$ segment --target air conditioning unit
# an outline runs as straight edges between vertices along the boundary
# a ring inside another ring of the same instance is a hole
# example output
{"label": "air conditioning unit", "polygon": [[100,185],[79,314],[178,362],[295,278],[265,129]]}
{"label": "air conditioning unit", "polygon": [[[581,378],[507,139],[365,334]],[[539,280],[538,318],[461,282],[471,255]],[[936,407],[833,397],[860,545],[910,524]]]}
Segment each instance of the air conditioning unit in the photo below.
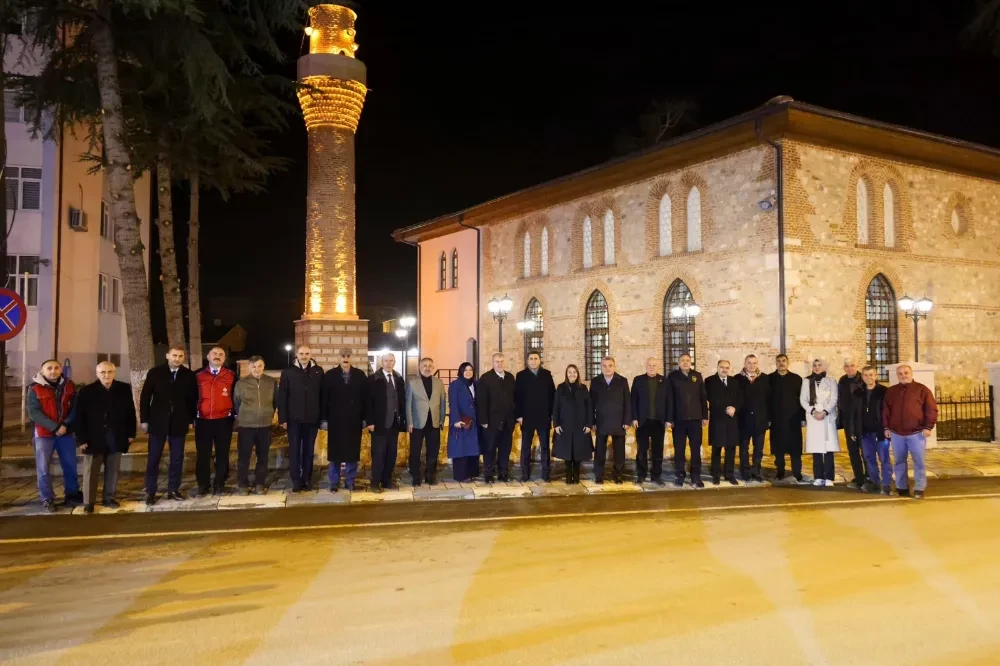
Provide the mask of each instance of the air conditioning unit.
{"label": "air conditioning unit", "polygon": [[80,209],[70,207],[69,212],[69,228],[75,231],[87,231],[87,217],[85,212]]}

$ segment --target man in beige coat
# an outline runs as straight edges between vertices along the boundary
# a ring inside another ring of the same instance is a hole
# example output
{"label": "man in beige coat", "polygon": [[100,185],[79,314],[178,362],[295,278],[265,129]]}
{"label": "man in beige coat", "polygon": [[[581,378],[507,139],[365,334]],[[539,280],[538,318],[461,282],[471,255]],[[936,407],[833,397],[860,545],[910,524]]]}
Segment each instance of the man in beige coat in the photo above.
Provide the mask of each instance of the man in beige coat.
{"label": "man in beige coat", "polygon": [[429,485],[436,485],[437,461],[440,448],[440,428],[444,422],[446,410],[446,395],[443,383],[439,377],[434,376],[434,361],[428,357],[420,360],[419,381],[408,382],[406,388],[406,420],[410,437],[409,470],[415,487],[421,485],[420,459],[422,447],[426,442],[426,461],[423,479]]}

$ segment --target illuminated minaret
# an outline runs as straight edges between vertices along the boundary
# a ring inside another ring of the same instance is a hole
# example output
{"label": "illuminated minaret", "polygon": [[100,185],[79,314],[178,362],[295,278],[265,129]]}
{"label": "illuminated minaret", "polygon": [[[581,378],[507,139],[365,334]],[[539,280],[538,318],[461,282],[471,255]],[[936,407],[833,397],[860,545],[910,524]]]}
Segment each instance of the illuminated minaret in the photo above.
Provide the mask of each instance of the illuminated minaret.
{"label": "illuminated minaret", "polygon": [[305,307],[302,320],[296,323],[296,343],[310,345],[317,362],[328,368],[340,361],[333,356],[344,346],[354,351],[354,363],[363,368],[367,361],[367,322],[358,319],[356,301],[355,230],[355,134],[367,91],[365,65],[355,58],[355,11],[339,5],[321,4],[309,9],[309,53],[298,59],[298,80],[303,86],[298,95],[308,135],[308,174],[306,230]]}

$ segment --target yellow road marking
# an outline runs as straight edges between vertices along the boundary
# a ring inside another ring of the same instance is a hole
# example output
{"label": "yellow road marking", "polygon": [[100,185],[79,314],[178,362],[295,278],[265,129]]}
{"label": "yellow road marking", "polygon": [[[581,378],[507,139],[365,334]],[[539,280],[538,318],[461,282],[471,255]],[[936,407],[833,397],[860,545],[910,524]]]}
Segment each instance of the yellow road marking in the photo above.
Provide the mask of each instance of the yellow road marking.
{"label": "yellow road marking", "polygon": [[[781,502],[758,504],[726,505],[705,507],[683,507],[526,515],[364,522],[263,527],[206,529],[196,530],[43,537],[9,538],[0,539],[0,545],[142,539],[170,537],[210,536],[224,534],[250,534],[392,527],[467,524],[584,518],[672,514],[791,508],[842,506],[894,502],[915,502],[911,499],[903,497],[873,497],[848,500],[828,500],[808,502]],[[1000,493],[975,493],[967,494],[934,496],[920,501],[959,500],[1000,498]]]}

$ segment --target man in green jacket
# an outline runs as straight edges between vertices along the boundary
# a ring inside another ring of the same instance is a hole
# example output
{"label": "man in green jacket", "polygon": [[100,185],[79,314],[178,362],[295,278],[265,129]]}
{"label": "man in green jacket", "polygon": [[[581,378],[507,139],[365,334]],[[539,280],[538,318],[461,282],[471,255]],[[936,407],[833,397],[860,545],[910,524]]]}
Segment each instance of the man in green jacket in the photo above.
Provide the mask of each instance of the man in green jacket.
{"label": "man in green jacket", "polygon": [[[248,496],[253,488],[255,494],[264,494],[271,440],[271,428],[276,407],[277,380],[264,374],[264,362],[261,356],[252,356],[249,360],[249,375],[239,380],[235,385],[233,397],[238,443],[237,481],[240,493]],[[257,457],[254,475],[254,486],[250,486],[248,477],[251,454],[255,452]]]}

